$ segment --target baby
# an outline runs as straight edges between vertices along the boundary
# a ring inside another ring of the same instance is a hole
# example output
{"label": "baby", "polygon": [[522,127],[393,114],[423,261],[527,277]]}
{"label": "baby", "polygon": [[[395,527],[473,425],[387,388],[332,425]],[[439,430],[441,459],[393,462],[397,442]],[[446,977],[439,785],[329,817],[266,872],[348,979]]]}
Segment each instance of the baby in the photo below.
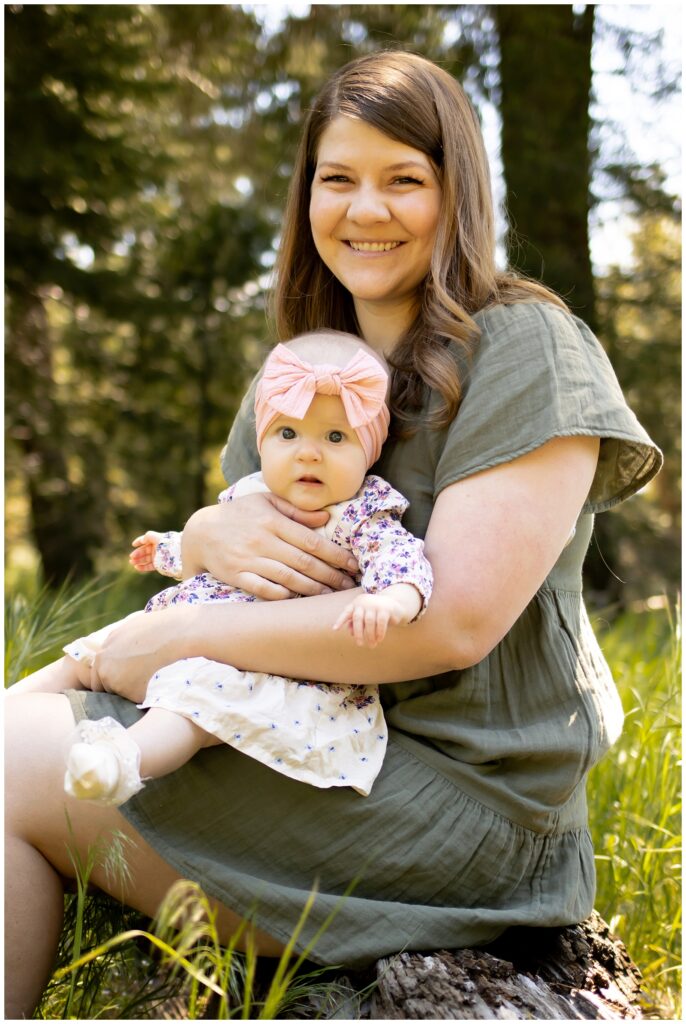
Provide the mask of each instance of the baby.
{"label": "baby", "polygon": [[[352,551],[360,567],[357,579],[365,592],[352,599],[333,627],[346,628],[360,645],[381,643],[390,625],[406,625],[422,615],[431,593],[432,573],[421,543],[400,525],[408,502],[379,477],[365,474],[379,455],[388,430],[387,374],[377,355],[355,336],[328,331],[305,335],[276,347],[267,359],[255,398],[256,431],[262,471],[237,481],[218,497],[223,502],[256,492],[272,492],[305,511],[328,510],[330,520],[318,531]],[[204,658],[191,658],[163,667],[150,679],[142,705],[148,712],[127,730],[112,718],[80,721],[67,760],[65,791],[78,798],[119,806],[143,787],[142,779],[159,777],[178,768],[203,747],[223,742],[291,777],[321,787],[348,786],[367,796],[382,764],[388,735],[376,686],[322,684],[239,670]],[[153,597],[145,609],[150,612],[184,601],[254,601],[254,596],[202,572]],[[132,558],[135,567],[181,578],[180,534],[150,532],[135,540]],[[60,690],[78,686],[84,663],[87,667],[116,623],[64,647],[67,657],[52,667],[50,688]],[[24,691],[34,688],[30,678],[17,685]]]}

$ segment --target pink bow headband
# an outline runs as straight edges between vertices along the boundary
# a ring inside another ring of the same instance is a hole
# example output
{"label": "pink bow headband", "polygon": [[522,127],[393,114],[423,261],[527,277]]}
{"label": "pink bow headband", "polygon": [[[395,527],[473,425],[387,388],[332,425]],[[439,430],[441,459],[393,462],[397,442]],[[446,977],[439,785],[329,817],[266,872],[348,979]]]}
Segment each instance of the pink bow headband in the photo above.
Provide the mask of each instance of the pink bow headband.
{"label": "pink bow headband", "polygon": [[266,360],[263,376],[257,386],[255,401],[257,444],[259,452],[268,427],[281,415],[299,419],[304,418],[315,394],[340,396],[348,421],[357,434],[366,456],[368,468],[376,461],[387,436],[390,417],[386,404],[387,374],[377,360],[360,348],[344,368],[325,363],[311,364],[302,360],[290,349],[279,343]]}

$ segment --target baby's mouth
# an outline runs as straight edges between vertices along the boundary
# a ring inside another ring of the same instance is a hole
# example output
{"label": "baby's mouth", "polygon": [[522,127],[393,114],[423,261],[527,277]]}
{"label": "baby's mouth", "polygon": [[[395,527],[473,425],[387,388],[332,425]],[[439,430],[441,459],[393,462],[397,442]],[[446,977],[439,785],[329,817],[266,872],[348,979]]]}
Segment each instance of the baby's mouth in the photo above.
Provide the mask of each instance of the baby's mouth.
{"label": "baby's mouth", "polygon": [[298,482],[300,483],[317,484],[321,484],[322,481],[316,477],[311,475],[305,475],[298,478]]}

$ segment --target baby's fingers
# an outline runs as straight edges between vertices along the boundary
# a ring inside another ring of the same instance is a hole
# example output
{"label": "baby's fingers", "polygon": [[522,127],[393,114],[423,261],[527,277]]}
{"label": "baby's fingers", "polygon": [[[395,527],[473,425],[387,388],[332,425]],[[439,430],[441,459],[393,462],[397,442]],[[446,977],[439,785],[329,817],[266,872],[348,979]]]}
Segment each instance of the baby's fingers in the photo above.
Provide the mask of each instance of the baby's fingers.
{"label": "baby's fingers", "polygon": [[390,613],[385,609],[380,609],[377,614],[376,627],[376,641],[375,645],[382,642],[386,635],[390,619]]}
{"label": "baby's fingers", "polygon": [[346,624],[351,622],[352,608],[351,606],[348,606],[339,616],[333,626],[333,630],[338,630]]}
{"label": "baby's fingers", "polygon": [[352,619],[352,631],[354,639],[358,646],[368,646],[373,649],[377,644],[377,619],[378,613],[376,609],[361,605],[354,608]]}
{"label": "baby's fingers", "polygon": [[154,565],[150,551],[144,549],[134,551],[129,554],[129,562],[138,572],[146,572],[153,571]]}

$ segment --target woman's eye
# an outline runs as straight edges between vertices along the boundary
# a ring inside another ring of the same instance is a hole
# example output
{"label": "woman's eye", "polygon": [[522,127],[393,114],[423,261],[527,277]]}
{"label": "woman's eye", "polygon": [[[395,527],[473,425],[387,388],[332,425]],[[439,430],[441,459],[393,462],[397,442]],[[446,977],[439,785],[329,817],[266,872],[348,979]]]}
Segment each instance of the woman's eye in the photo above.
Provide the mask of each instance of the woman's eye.
{"label": "woman's eye", "polygon": [[345,435],[339,431],[331,431],[328,435],[328,440],[335,444],[341,443],[345,439]]}
{"label": "woman's eye", "polygon": [[289,427],[285,427],[280,429],[280,435],[283,439],[288,440],[295,439],[296,435],[295,431]]}
{"label": "woman's eye", "polygon": [[346,176],[341,174],[335,175],[332,174],[328,175],[322,175],[320,178],[321,181],[325,183],[348,183],[350,179]]}
{"label": "woman's eye", "polygon": [[413,185],[422,185],[425,183],[420,179],[409,176],[402,176],[394,179],[394,183],[397,184],[404,185],[408,184]]}

